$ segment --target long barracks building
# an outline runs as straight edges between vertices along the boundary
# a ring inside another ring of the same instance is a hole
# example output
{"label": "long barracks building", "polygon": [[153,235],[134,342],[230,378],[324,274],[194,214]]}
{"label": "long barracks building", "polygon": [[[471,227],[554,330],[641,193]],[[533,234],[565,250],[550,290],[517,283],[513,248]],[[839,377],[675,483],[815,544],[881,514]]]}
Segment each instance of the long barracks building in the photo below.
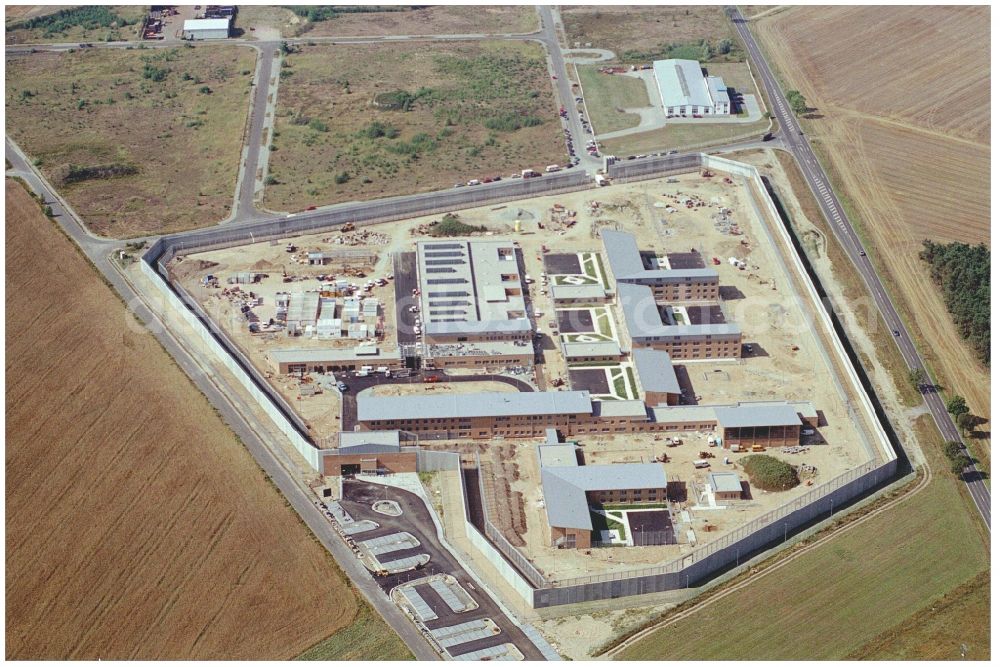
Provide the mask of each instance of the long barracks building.
{"label": "long barracks building", "polygon": [[357,395],[357,420],[361,431],[402,430],[419,437],[448,439],[531,438],[545,437],[547,429],[554,428],[566,436],[585,434],[658,432],[663,431],[712,431],[722,423],[724,444],[747,443],[769,446],[785,446],[797,434],[803,423],[816,424],[817,414],[811,403],[768,402],[715,406],[648,406],[641,400],[613,401],[593,400],[588,391],[562,391],[418,395],[404,396],[372,396],[368,390]]}

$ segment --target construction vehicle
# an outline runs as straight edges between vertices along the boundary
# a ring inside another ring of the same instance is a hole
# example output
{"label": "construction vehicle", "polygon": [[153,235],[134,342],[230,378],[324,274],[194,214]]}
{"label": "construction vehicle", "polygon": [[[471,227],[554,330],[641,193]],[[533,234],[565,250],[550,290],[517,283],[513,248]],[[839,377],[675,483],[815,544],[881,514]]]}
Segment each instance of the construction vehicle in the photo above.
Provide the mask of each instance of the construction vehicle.
{"label": "construction vehicle", "polygon": [[423,378],[423,382],[426,383],[436,383],[440,380],[439,376],[435,375],[431,375]]}
{"label": "construction vehicle", "polygon": [[752,452],[763,452],[765,451],[765,447],[763,445],[755,444],[752,447]]}
{"label": "construction vehicle", "polygon": [[354,223],[348,222],[342,226],[340,231],[344,233],[354,231],[356,227]]}
{"label": "construction vehicle", "polygon": [[703,459],[706,459],[715,458],[715,457],[714,453],[706,451],[702,451],[700,452],[699,453],[699,457]]}
{"label": "construction vehicle", "polygon": [[713,265],[721,265],[721,259],[720,261],[717,257],[713,257],[712,260]]}

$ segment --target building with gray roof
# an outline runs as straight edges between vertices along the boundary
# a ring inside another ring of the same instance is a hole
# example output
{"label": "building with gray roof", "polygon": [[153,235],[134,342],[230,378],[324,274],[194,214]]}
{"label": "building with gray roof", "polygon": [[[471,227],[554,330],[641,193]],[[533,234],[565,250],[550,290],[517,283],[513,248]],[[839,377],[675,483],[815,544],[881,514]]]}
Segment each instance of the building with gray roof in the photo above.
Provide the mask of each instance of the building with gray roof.
{"label": "building with gray roof", "polygon": [[797,445],[800,439],[803,422],[795,405],[787,402],[764,402],[760,403],[740,403],[730,406],[716,406],[715,410],[717,423],[722,432],[723,446],[741,445],[745,447],[760,446],[768,447]]}
{"label": "building with gray roof", "polygon": [[716,499],[727,500],[736,500],[741,498],[743,494],[743,488],[742,483],[738,475],[733,472],[726,471],[724,472],[713,472],[708,474],[708,485]]}
{"label": "building with gray roof", "polygon": [[660,94],[664,113],[669,116],[728,114],[730,110],[728,92],[722,97],[719,90],[725,91],[725,86],[718,77],[709,77],[717,81],[710,82],[704,75],[698,61],[678,59],[667,59],[653,62],[653,72]]}
{"label": "building with gray roof", "polygon": [[591,414],[591,399],[588,391],[498,392],[431,394],[427,395],[374,396],[366,390],[357,396],[358,421],[370,421],[380,419],[454,418],[532,416],[539,416],[563,414]]}
{"label": "building with gray roof", "polygon": [[645,285],[618,282],[619,301],[626,329],[632,342],[633,351],[643,347],[661,349],[669,353],[671,359],[714,358],[738,358],[741,354],[742,335],[739,326],[733,323],[677,324],[669,307],[657,303],[651,288]]}
{"label": "building with gray roof", "polygon": [[526,308],[516,246],[510,241],[448,239],[417,243],[417,266],[421,298],[420,305],[425,339],[429,342],[487,341],[531,337],[532,328]]}
{"label": "building with gray roof", "polygon": [[637,348],[632,351],[632,360],[636,373],[645,404],[651,406],[663,404],[676,405],[679,401],[681,390],[677,376],[669,355],[662,350],[641,348]]}
{"label": "building with gray roof", "polygon": [[363,345],[350,348],[331,348],[327,347],[305,348],[282,348],[268,351],[266,355],[276,372],[283,374],[288,373],[340,371],[357,370],[365,366],[376,368],[382,367],[394,369],[402,366],[401,350],[397,347],[383,348],[370,345]]}
{"label": "building with gray roof", "polygon": [[633,234],[609,229],[602,229],[600,233],[604,247],[604,253],[614,281],[650,285],[664,285],[670,283],[688,283],[713,280],[717,286],[719,274],[717,270],[706,267],[684,268],[671,268],[669,259],[664,256],[642,255]]}
{"label": "building with gray roof", "polygon": [[610,503],[662,502],[666,500],[667,480],[663,466],[659,464],[620,464],[579,466],[574,447],[571,457],[566,445],[540,445],[538,450],[543,496],[553,545],[571,548],[589,548],[591,544],[590,534],[592,529],[591,505]]}

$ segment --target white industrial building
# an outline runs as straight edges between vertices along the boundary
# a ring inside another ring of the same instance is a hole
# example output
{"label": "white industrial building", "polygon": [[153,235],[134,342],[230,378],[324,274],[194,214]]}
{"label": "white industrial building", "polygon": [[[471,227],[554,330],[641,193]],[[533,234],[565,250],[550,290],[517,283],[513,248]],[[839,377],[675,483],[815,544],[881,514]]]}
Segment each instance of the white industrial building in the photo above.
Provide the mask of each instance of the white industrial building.
{"label": "white industrial building", "polygon": [[231,18],[215,18],[211,19],[190,19],[184,21],[183,30],[183,38],[190,40],[225,39],[230,36],[230,26]]}
{"label": "white industrial building", "polygon": [[724,115],[730,113],[730,101],[726,85],[720,77],[703,75],[699,62],[691,60],[668,59],[653,62],[653,71],[661,97],[664,112],[668,116],[707,115]]}

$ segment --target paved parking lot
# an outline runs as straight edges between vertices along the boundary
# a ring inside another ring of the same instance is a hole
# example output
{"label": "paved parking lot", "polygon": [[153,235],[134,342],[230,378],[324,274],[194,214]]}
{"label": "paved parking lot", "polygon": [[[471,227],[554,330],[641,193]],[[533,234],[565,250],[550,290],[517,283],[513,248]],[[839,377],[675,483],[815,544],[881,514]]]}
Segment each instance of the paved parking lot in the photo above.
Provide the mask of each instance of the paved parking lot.
{"label": "paved parking lot", "polygon": [[558,331],[563,334],[572,333],[591,333],[595,331],[594,324],[594,319],[590,310],[584,309],[575,309],[571,310],[556,310],[557,316]]}
{"label": "paved parking lot", "polygon": [[699,252],[681,252],[679,253],[667,253],[667,258],[672,269],[696,269],[705,268],[705,263],[703,258]]}
{"label": "paved parking lot", "polygon": [[[414,494],[404,490],[346,477],[343,482],[343,496],[339,504],[357,521],[370,520],[378,523],[380,528],[353,536],[358,540],[368,540],[397,533],[409,533],[419,540],[421,546],[411,551],[430,554],[431,558],[427,565],[414,571],[373,577],[377,584],[387,593],[398,585],[438,573],[451,574],[479,605],[478,609],[456,614],[431,586],[422,583],[416,587],[421,597],[439,618],[426,622],[427,629],[434,630],[482,619],[491,619],[500,629],[501,633],[450,646],[448,652],[454,656],[508,643],[514,644],[524,655],[526,660],[544,660],[541,652],[503,613],[493,600],[483,592],[460,565],[438,541],[434,524],[423,501]],[[398,517],[387,516],[373,511],[372,504],[381,499],[395,500],[404,512]],[[390,554],[395,558],[412,550],[406,550]]]}
{"label": "paved parking lot", "polygon": [[577,275],[582,274],[582,267],[580,263],[580,257],[576,254],[548,254],[544,256],[544,265],[546,273],[550,275]]}
{"label": "paved parking lot", "polygon": [[631,511],[627,513],[633,544],[646,546],[676,544],[676,538],[668,509],[662,510],[640,511]]}
{"label": "paved parking lot", "polygon": [[686,311],[690,320],[693,325],[706,324],[724,324],[726,321],[725,315],[721,307],[717,305],[698,305],[696,306],[687,306]]}
{"label": "paved parking lot", "polygon": [[601,395],[614,393],[608,383],[606,370],[604,368],[584,369],[570,368],[568,372],[571,388],[578,391],[589,390],[592,395]]}
{"label": "paved parking lot", "polygon": [[395,298],[397,312],[396,317],[397,334],[399,345],[406,345],[416,343],[418,338],[414,331],[413,326],[418,313],[410,313],[408,307],[417,303],[412,294],[412,290],[418,288],[418,281],[416,267],[416,252],[402,252],[393,255],[393,267]]}

